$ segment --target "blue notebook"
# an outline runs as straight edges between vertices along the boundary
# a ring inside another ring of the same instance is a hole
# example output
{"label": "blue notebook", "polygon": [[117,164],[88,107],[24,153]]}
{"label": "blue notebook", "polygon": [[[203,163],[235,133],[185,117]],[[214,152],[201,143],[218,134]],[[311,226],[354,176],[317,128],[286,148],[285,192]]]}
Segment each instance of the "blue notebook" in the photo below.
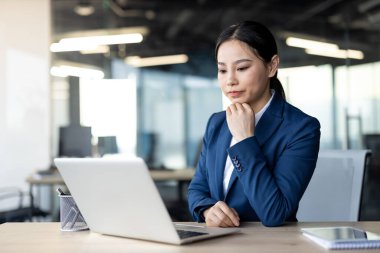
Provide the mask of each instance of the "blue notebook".
{"label": "blue notebook", "polygon": [[322,227],[320,228],[302,228],[303,235],[310,239],[316,243],[328,249],[363,249],[380,248],[380,235],[367,231],[351,227]]}

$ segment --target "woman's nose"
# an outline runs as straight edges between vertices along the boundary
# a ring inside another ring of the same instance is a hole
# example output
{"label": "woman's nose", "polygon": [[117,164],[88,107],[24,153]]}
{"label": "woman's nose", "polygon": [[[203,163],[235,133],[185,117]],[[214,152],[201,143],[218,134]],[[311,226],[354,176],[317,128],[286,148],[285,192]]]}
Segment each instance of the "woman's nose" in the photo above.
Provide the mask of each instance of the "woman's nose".
{"label": "woman's nose", "polygon": [[229,75],[227,80],[227,84],[228,86],[232,86],[237,84],[237,80],[235,76],[236,75]]}

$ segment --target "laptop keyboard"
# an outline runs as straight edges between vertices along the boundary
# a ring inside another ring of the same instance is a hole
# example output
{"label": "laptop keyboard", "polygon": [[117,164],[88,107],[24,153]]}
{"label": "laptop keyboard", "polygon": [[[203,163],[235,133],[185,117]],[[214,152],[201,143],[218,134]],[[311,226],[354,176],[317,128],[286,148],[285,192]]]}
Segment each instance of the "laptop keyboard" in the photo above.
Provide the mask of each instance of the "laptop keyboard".
{"label": "laptop keyboard", "polygon": [[207,235],[208,233],[197,232],[184,230],[177,229],[177,232],[181,240],[182,239],[183,239],[191,237],[203,235]]}

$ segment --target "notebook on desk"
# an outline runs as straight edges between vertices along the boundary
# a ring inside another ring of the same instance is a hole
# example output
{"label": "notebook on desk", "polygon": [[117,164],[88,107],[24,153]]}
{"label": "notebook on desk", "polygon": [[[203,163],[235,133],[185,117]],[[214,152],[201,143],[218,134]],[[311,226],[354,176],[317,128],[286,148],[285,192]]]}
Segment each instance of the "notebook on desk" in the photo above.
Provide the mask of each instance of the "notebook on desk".
{"label": "notebook on desk", "polygon": [[327,249],[361,249],[380,248],[380,235],[359,229],[351,227],[323,227],[321,228],[305,228],[301,229],[304,235],[313,241]]}
{"label": "notebook on desk", "polygon": [[158,191],[143,160],[139,158],[121,159],[114,160],[102,158],[58,158],[54,161],[67,186],[91,231],[104,234],[139,239],[148,240],[179,245],[238,232],[239,228],[208,228],[204,226],[198,226],[178,224],[173,223]]}

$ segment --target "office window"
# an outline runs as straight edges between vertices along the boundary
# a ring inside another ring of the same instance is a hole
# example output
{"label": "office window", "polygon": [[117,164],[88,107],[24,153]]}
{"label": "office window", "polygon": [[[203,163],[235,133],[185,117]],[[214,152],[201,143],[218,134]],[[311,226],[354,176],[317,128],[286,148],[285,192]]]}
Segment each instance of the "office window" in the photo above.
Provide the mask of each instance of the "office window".
{"label": "office window", "polygon": [[186,166],[185,156],[184,103],[184,92],[181,85],[181,76],[177,74],[166,74],[162,72],[143,70],[139,76],[139,95],[139,135],[138,155],[143,157],[151,167],[155,167],[164,166],[170,168],[182,168]]}
{"label": "office window", "polygon": [[81,124],[85,126],[92,126],[92,135],[96,137],[103,136],[116,136],[118,146],[120,153],[131,154],[135,154],[136,144],[137,123],[136,102],[136,79],[129,79],[95,80],[80,79],[80,104]]}
{"label": "office window", "polygon": [[343,144],[345,146],[349,148],[360,148],[362,145],[361,140],[362,134],[378,132],[380,131],[380,119],[379,115],[380,109],[380,62],[364,64],[349,67],[343,66],[336,68],[336,92],[337,100],[338,132],[339,138]]}
{"label": "office window", "polygon": [[190,166],[194,166],[198,159],[200,147],[209,117],[214,113],[223,110],[221,96],[222,93],[216,79],[212,79],[190,76],[186,76],[184,79],[184,84],[186,92],[186,130],[187,164]]}
{"label": "office window", "polygon": [[142,70],[140,74],[139,83],[139,114],[138,155],[144,158],[150,166],[154,167],[181,168],[194,165],[197,159],[199,144],[202,139],[208,119],[212,113],[222,110],[221,92],[215,79],[190,76],[157,71]]}
{"label": "office window", "polygon": [[321,148],[334,148],[333,131],[334,124],[333,113],[333,95],[332,90],[333,86],[332,79],[332,67],[329,65],[324,65],[320,66],[309,66],[290,69],[279,69],[279,78],[283,85],[288,102],[302,110],[304,112],[318,119],[321,125],[321,140],[320,144]]}

